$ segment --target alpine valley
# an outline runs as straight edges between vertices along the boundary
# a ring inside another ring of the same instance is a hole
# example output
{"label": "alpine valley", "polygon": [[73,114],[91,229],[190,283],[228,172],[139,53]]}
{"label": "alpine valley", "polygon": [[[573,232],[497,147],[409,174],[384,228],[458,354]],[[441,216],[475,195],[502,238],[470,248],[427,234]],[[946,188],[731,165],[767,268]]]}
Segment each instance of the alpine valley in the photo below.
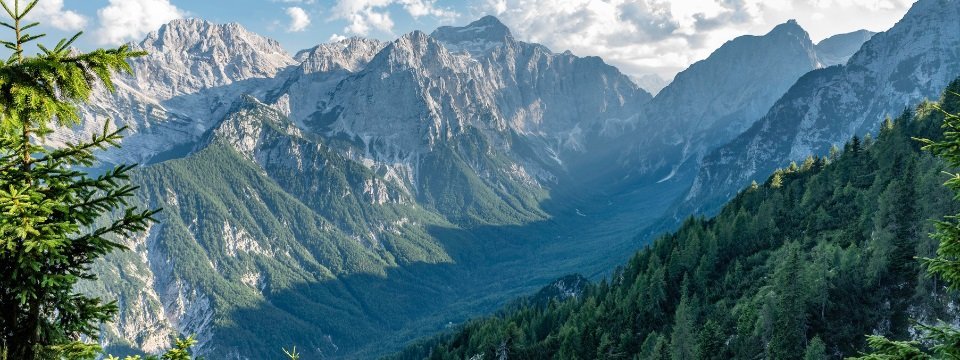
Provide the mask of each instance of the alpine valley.
{"label": "alpine valley", "polygon": [[[295,344],[304,359],[377,358],[419,343],[397,356],[416,358],[442,354],[458,358],[506,354],[508,329],[470,343],[478,327],[501,324],[469,321],[510,305],[497,319],[524,318],[512,312],[546,308],[553,298],[567,301],[549,308],[572,318],[579,310],[648,290],[651,271],[667,281],[658,320],[632,319],[659,338],[628,340],[618,349],[613,338],[596,340],[595,358],[654,347],[673,327],[673,314],[693,302],[741,296],[762,304],[766,272],[790,275],[770,265],[808,255],[806,246],[753,239],[740,245],[726,231],[763,216],[788,216],[794,198],[811,213],[782,224],[778,231],[823,231],[837,236],[795,238],[820,247],[818,264],[830,267],[881,230],[866,220],[826,223],[804,195],[810,181],[834,184],[855,171],[893,171],[876,159],[899,156],[927,176],[910,188],[930,192],[943,165],[914,147],[890,145],[931,131],[930,121],[913,123],[914,114],[900,116],[898,131],[880,129],[885,116],[896,117],[927,99],[936,101],[960,70],[960,0],[919,0],[893,28],[877,34],[866,31],[835,35],[816,44],[796,21],[788,21],[763,34],[734,38],[663,86],[660,78],[639,79],[655,96],[599,57],[582,57],[518,39],[495,17],[485,16],[464,26],[443,26],[430,33],[415,31],[388,42],[356,37],[318,45],[291,55],[277,43],[234,24],[219,24],[199,19],[173,20],[130,46],[148,53],[131,61],[132,75],[117,76],[115,92],[98,91],[82,111],[83,123],[56,131],[50,145],[71,143],[111,124],[129,127],[121,148],[100,153],[106,164],[140,163],[131,181],[139,187],[138,204],[164,210],[142,235],[122,240],[131,251],[112,253],[94,266],[100,280],[82,283],[82,291],[118,301],[120,315],[102,328],[101,342],[111,354],[156,354],[169,347],[174,335],[196,335],[196,353],[210,359],[273,359]],[[819,158],[867,133],[879,140],[865,151],[874,162],[856,162],[848,152],[780,179],[785,196],[763,183],[761,191],[737,193],[793,161]],[[891,181],[906,181],[904,175],[881,179],[873,172],[857,189],[823,186],[817,198],[838,202],[861,198],[861,211],[894,211],[863,199],[887,196]],[[871,305],[896,309],[895,316],[875,316],[868,308],[854,330],[909,332],[898,316],[937,313],[945,302],[919,308],[883,301]],[[719,256],[711,269],[746,272],[756,284],[724,284],[722,275],[684,280],[683,272],[699,272],[700,257]],[[940,202],[934,209],[918,209],[909,222],[916,236],[924,227],[921,216],[936,217],[953,208]],[[851,356],[864,349],[862,334],[858,343],[827,342],[836,356]],[[743,309],[744,332],[768,318]],[[734,320],[705,313],[687,317],[714,320],[719,333]],[[554,318],[526,340],[534,345],[560,321]],[[913,279],[902,284],[935,292],[934,285]],[[681,221],[689,216],[720,213],[718,219]],[[899,291],[885,279],[870,291]],[[647,249],[637,253],[662,233],[679,229]],[[871,276],[883,277],[886,265],[873,264]],[[743,310],[729,303],[710,311]],[[824,206],[823,212],[840,212],[840,206]],[[589,284],[615,274],[610,283]]]}

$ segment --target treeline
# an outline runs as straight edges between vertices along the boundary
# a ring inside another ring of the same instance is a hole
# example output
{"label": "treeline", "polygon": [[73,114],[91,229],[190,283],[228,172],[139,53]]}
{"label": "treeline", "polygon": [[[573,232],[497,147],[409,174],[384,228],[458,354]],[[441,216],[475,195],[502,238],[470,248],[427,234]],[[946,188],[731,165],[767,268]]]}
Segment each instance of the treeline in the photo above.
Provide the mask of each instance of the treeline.
{"label": "treeline", "polygon": [[872,334],[907,340],[916,330],[916,322],[934,323],[936,319],[953,319],[947,305],[954,299],[939,279],[926,275],[917,258],[935,257],[938,243],[928,235],[935,230],[932,220],[960,211],[945,183],[946,163],[922,149],[916,138],[943,139],[944,111],[955,115],[960,109],[960,79],[952,83],[939,103],[924,103],[894,119],[885,120],[877,137],[854,138],[825,158],[812,157],[776,172],[763,184],[754,183],[733,199],[712,219],[689,219],[675,232],[659,238],[602,282],[587,286],[579,298],[515,307],[497,316],[468,322],[455,332],[410,346],[394,359],[468,359],[472,358],[549,359],[824,359],[854,356],[868,350],[865,335]]}

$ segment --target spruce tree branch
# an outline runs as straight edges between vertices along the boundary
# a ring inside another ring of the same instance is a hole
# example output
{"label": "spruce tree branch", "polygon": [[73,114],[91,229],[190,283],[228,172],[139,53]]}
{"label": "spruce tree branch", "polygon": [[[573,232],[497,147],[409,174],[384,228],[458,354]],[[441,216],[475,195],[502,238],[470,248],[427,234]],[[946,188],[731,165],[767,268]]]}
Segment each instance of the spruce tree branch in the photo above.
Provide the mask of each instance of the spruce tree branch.
{"label": "spruce tree branch", "polygon": [[145,229],[147,223],[156,221],[157,220],[153,217],[163,209],[145,210],[137,213],[135,208],[128,209],[124,217],[115,221],[109,226],[99,228],[90,233],[69,241],[84,242],[97,238],[101,238],[110,234],[125,235],[133,231],[140,231]]}
{"label": "spruce tree branch", "polygon": [[[123,126],[113,131],[109,131],[109,124],[105,124],[103,131],[100,135],[93,135],[90,141],[77,144],[68,144],[67,147],[51,152],[44,157],[37,159],[37,162],[47,162],[73,158],[79,155],[86,157],[90,156],[91,150],[101,150],[106,149],[107,145],[117,146],[121,137],[121,133],[127,129],[127,126]],[[67,161],[68,163],[75,164],[75,162]]]}
{"label": "spruce tree branch", "polygon": [[109,190],[104,196],[87,200],[71,206],[69,211],[85,211],[106,209],[108,207],[116,205],[124,201],[124,198],[132,196],[134,191],[139,187],[131,186],[125,186],[115,190]]}

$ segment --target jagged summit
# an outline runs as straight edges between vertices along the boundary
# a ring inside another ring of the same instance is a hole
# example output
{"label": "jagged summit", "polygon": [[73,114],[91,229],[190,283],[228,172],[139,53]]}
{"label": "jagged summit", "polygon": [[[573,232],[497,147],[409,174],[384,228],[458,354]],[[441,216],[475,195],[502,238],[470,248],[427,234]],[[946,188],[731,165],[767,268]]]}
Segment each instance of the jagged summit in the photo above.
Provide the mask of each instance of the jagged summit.
{"label": "jagged summit", "polygon": [[156,31],[149,33],[138,45],[151,47],[161,50],[197,50],[194,46],[208,47],[221,46],[228,47],[243,44],[264,52],[287,55],[280,43],[275,40],[264,37],[250,31],[237,23],[220,24],[197,18],[188,18],[186,19],[175,19],[163,25]]}
{"label": "jagged summit", "polygon": [[132,47],[148,52],[145,56],[130,60],[132,75],[121,74],[116,77],[117,93],[99,91],[92,96],[91,105],[81,109],[86,120],[78,126],[59,132],[50,140],[55,143],[89,137],[90,133],[98,131],[106,121],[126,125],[129,129],[122,148],[105,152],[103,158],[110,162],[148,162],[174,155],[162,155],[177,147],[187,149],[224,116],[241,95],[250,94],[259,97],[282,81],[281,73],[297,63],[276,41],[250,32],[238,24],[219,24],[199,19],[180,19],[169,22],[147,36]]}
{"label": "jagged summit", "polygon": [[796,30],[803,30],[802,26],[800,26],[796,19],[790,19],[774,27],[771,32],[783,31]]}
{"label": "jagged summit", "polygon": [[444,62],[450,54],[443,50],[443,46],[434,38],[419,30],[416,30],[404,35],[383,47],[381,51],[374,56],[370,61],[370,65],[381,70],[412,67],[417,68],[422,67],[434,62]]}
{"label": "jagged summit", "polygon": [[474,53],[482,52],[498,45],[513,41],[513,37],[508,27],[495,17],[490,15],[487,15],[463,27],[445,26],[436,29],[430,36],[442,42],[454,52],[463,51]]}
{"label": "jagged summit", "polygon": [[[219,24],[200,19],[176,19],[149,34],[138,44],[139,48],[148,51],[148,56],[134,61],[146,65],[155,64],[164,69],[176,71],[172,73],[162,71],[150,72],[158,75],[169,76],[171,81],[188,83],[188,91],[226,84],[244,79],[272,77],[282,68],[295,64],[293,59],[276,40],[270,39],[249,31],[237,23]],[[177,75],[192,75],[188,79],[174,79]],[[146,73],[138,68],[134,73],[139,77]]]}
{"label": "jagged summit", "polygon": [[920,0],[915,3],[901,20],[890,29],[870,37],[843,66],[821,69],[805,75],[761,118],[747,131],[706,157],[692,188],[683,206],[690,209],[710,210],[730,197],[752,180],[760,180],[775,169],[792,160],[800,160],[811,154],[825,155],[834,144],[842,144],[853,136],[875,131],[885,116],[894,116],[926,98],[936,98],[941,90],[960,73],[960,25],[956,20],[960,15],[960,0]]}
{"label": "jagged summit", "polygon": [[795,37],[804,41],[810,42],[809,33],[794,19],[791,19],[776,26],[769,32],[765,35],[766,37],[783,36]]}
{"label": "jagged summit", "polygon": [[378,40],[359,37],[351,37],[337,41],[318,45],[311,48],[299,51],[294,57],[305,73],[334,71],[335,70],[343,70],[355,73],[368,63],[388,43]]}
{"label": "jagged summit", "polygon": [[500,21],[497,17],[491,15],[487,15],[467,25],[463,30],[467,30],[468,29],[479,33],[483,33],[489,35],[493,35],[500,37],[512,36],[512,35],[508,27]]}
{"label": "jagged summit", "polygon": [[[417,30],[391,42],[355,38],[319,45],[290,57],[275,41],[250,33],[235,23],[222,25],[195,19],[172,21],[140,43],[151,55],[134,60],[134,75],[118,77],[118,92],[100,94],[84,109],[85,127],[66,140],[88,137],[108,120],[131,127],[117,160],[147,162],[143,203],[167,208],[165,221],[131,247],[142,256],[123,257],[120,269],[143,270],[117,286],[124,311],[112,335],[140,349],[139,338],[166,339],[168,328],[209,339],[209,357],[252,351],[270,352],[268,344],[296,343],[335,356],[352,357],[360,346],[393,333],[413,334],[411,326],[435,329],[461,300],[483,295],[499,301],[506,292],[489,294],[483,278],[450,286],[386,277],[451,270],[453,275],[488,273],[485,260],[507,259],[521,276],[503,276],[518,282],[563,269],[555,265],[516,257],[513,240],[557,223],[556,250],[585,256],[583,265],[635,245],[631,237],[603,235],[635,232],[640,225],[627,217],[642,212],[654,217],[685,190],[695,171],[669,167],[686,159],[693,159],[757,119],[800,75],[816,66],[805,30],[787,21],[768,35],[739,38],[686,72],[652,104],[650,96],[601,58],[551,52],[541,45],[518,41],[496,17],[485,17],[461,27],[441,27],[430,36]],[[504,230],[503,243],[458,241],[448,257],[445,236],[470,235],[478,228]],[[264,319],[299,326],[284,333],[260,326]],[[242,314],[248,304],[263,304],[268,312],[253,317]],[[529,242],[536,251],[555,238],[548,232]],[[400,300],[380,308],[381,294],[398,294]],[[181,249],[196,249],[196,256],[170,260]],[[273,306],[303,299],[311,303],[296,307]],[[660,180],[662,185],[635,187],[645,179]],[[138,302],[145,288],[153,304]],[[567,209],[565,204],[594,207]]]}
{"label": "jagged summit", "polygon": [[[818,59],[806,31],[793,19],[775,27],[764,36],[748,35],[738,37],[724,44],[705,59],[694,64],[677,75],[675,80],[658,94],[657,99],[653,104],[649,117],[662,119],[677,116],[676,124],[686,124],[687,129],[708,129],[714,126],[720,126],[723,136],[713,135],[721,141],[742,131],[772,105],[780,95],[802,75],[818,67]],[[683,104],[703,104],[703,106],[691,106]]]}
{"label": "jagged summit", "polygon": [[802,75],[819,67],[819,62],[807,33],[793,20],[777,26],[764,35],[743,35],[727,42],[704,59],[695,63],[677,75],[644,109],[641,122],[628,136],[622,137],[620,147],[623,171],[631,174],[630,180],[641,178],[662,182],[685,178],[686,167],[696,166],[707,151],[735,137],[760,117]]}

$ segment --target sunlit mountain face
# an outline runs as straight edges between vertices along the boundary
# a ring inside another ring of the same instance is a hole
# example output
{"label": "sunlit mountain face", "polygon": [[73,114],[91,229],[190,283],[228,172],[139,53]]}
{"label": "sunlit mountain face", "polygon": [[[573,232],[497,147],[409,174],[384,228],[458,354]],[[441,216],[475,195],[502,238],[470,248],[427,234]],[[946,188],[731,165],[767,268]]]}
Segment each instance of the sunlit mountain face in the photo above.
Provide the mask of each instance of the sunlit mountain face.
{"label": "sunlit mountain face", "polygon": [[[778,233],[819,257],[812,244],[875,255],[873,206],[859,200],[858,223],[830,223],[835,207],[813,208],[801,189],[783,200],[767,182],[790,164],[840,174],[867,171],[849,164],[829,168],[823,157],[838,156],[852,137],[879,139],[884,116],[896,117],[927,99],[936,100],[960,71],[960,4],[954,0],[920,0],[891,29],[877,33],[864,30],[813,39],[801,20],[781,21],[751,35],[733,36],[668,80],[663,74],[647,76],[617,65],[625,62],[544,45],[554,37],[532,36],[533,25],[517,23],[508,11],[391,36],[341,36],[293,53],[287,49],[293,26],[279,42],[240,25],[196,18],[170,20],[130,44],[148,55],[131,60],[132,74],[118,75],[116,92],[97,91],[77,127],[59,129],[48,142],[55,146],[88,137],[107,123],[129,127],[121,147],[98,154],[107,164],[140,163],[131,181],[138,186],[137,205],[165,209],[144,233],[122,240],[131,250],[112,253],[95,265],[100,280],[83,283],[82,290],[118,301],[120,316],[103,326],[102,344],[113,354],[156,354],[170,347],[172,336],[196,335],[195,353],[210,359],[256,359],[282,356],[282,349],[296,345],[304,359],[376,358],[400,351],[403,358],[431,357],[430,347],[455,358],[489,356],[584,358],[552,348],[589,326],[552,320],[515,327],[556,339],[531,342],[522,350],[494,320],[470,321],[497,313],[516,320],[530,314],[578,314],[591,305],[611,319],[630,316],[635,336],[582,343],[598,357],[638,356],[652,347],[670,345],[676,312],[723,298],[725,308],[712,308],[759,324],[764,285],[787,245],[759,242],[745,220],[793,226],[798,233]],[[897,308],[896,316],[864,316],[856,329],[904,330],[899,317],[914,310]],[[897,153],[932,173],[943,167],[919,151],[869,150],[879,159]],[[731,294],[725,279],[705,273],[735,270],[756,283]],[[866,345],[821,336],[834,355],[853,356]],[[713,319],[717,335],[734,336],[727,318],[714,319],[705,311],[688,317],[696,327]],[[825,192],[879,196],[894,182],[876,180],[884,189],[823,188]],[[664,291],[656,312],[629,308],[646,302],[656,288]],[[843,235],[804,242],[797,234],[817,231]],[[797,175],[784,188],[808,189],[808,175]],[[926,134],[934,128],[916,125],[901,137]],[[915,314],[933,314],[943,304],[934,302]],[[622,37],[618,42],[655,42],[663,39]],[[725,348],[724,357],[757,355]],[[948,205],[915,214],[943,215]],[[748,195],[752,180],[765,192]],[[911,185],[915,192],[936,180]],[[701,21],[702,40],[711,28]],[[582,36],[594,34],[584,22]],[[710,258],[710,268],[695,266]]]}

